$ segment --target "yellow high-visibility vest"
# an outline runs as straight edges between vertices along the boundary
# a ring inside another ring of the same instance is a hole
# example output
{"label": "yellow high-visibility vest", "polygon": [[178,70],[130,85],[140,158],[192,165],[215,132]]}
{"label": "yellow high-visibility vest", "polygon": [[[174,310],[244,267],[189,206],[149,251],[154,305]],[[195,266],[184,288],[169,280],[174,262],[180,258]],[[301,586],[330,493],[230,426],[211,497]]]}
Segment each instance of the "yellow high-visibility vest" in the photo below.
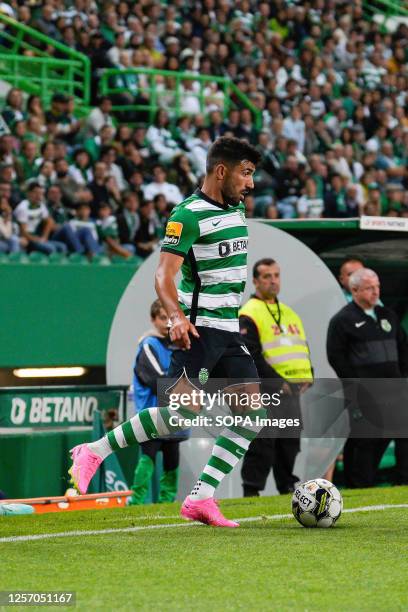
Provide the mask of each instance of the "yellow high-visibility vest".
{"label": "yellow high-visibility vest", "polygon": [[256,325],[261,343],[263,357],[267,362],[279,375],[290,382],[313,382],[313,376],[309,350],[302,322],[299,316],[287,305],[279,301],[280,321],[277,304],[267,303],[260,299],[252,298],[240,309],[239,314],[250,318]]}

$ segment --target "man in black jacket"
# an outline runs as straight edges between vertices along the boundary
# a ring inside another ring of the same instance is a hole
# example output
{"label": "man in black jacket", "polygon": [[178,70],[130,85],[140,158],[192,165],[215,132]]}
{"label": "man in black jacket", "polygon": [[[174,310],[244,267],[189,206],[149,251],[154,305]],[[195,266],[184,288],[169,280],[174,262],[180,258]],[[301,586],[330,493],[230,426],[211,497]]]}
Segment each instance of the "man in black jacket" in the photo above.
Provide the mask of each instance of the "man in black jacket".
{"label": "man in black jacket", "polygon": [[139,200],[137,194],[131,191],[126,191],[123,196],[123,210],[116,214],[117,219],[119,236],[120,242],[123,244],[134,244],[135,236],[140,227],[140,219],[137,212],[139,208]]}
{"label": "man in black jacket", "polygon": [[[394,423],[400,423],[400,436],[404,435],[404,423],[406,406],[402,396],[406,397],[405,382],[400,380],[408,375],[408,344],[406,334],[393,311],[379,304],[380,286],[377,274],[366,268],[360,268],[351,275],[349,281],[353,301],[339,311],[330,321],[327,339],[327,353],[329,362],[340,379],[353,379],[344,381],[345,396],[350,414],[351,433],[344,449],[344,468],[346,485],[350,487],[368,487],[374,485],[377,467],[388,442],[386,431],[390,428],[386,425],[394,417]],[[408,484],[408,438],[398,437],[395,442],[396,448],[396,484]]]}

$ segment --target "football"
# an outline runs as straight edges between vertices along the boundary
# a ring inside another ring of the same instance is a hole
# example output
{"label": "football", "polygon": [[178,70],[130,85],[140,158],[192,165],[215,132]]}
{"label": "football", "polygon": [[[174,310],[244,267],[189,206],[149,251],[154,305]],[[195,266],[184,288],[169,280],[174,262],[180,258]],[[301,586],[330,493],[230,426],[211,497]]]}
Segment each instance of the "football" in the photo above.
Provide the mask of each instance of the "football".
{"label": "football", "polygon": [[304,527],[318,527],[323,528],[332,527],[340,517],[343,507],[343,502],[342,497],[338,489],[330,482],[324,479],[315,479],[304,482],[298,485],[292,497],[292,512],[297,521]]}

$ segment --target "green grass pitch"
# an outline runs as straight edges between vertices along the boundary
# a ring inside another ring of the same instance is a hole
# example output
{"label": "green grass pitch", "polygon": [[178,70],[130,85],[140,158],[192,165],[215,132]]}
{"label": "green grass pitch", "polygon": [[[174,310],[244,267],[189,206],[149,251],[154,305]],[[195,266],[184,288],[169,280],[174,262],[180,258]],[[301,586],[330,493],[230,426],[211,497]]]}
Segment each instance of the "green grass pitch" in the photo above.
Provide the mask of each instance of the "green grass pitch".
{"label": "green grass pitch", "polygon": [[[0,590],[74,590],[77,594],[77,610],[259,610],[344,611],[361,610],[408,611],[408,486],[343,492],[345,509],[359,508],[384,504],[407,504],[402,507],[344,513],[335,527],[330,529],[305,529],[292,518],[273,516],[290,514],[290,496],[229,500],[220,505],[229,518],[261,517],[256,520],[244,521],[239,529],[218,529],[183,522],[178,516],[179,504],[158,505],[133,508],[2,518],[0,522]],[[74,532],[78,534],[44,539],[5,541],[9,537]],[[102,531],[95,535],[81,533],[92,530]]]}

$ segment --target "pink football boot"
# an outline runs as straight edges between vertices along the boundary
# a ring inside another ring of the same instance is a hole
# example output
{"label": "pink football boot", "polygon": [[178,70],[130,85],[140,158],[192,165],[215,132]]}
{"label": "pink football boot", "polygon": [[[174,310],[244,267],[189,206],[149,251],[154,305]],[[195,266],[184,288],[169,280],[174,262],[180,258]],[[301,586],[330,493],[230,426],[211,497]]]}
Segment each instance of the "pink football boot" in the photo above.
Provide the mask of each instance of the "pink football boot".
{"label": "pink football boot", "polygon": [[103,459],[88,448],[87,444],[85,443],[74,447],[70,452],[73,463],[72,467],[68,471],[72,478],[72,482],[80,494],[85,494],[88,488],[90,481],[96,472]]}
{"label": "pink football boot", "polygon": [[239,523],[226,519],[221,512],[218,506],[218,502],[214,499],[210,498],[203,500],[191,501],[187,496],[181,508],[180,514],[184,519],[198,521],[208,525],[223,527],[228,527],[232,528],[239,527]]}

